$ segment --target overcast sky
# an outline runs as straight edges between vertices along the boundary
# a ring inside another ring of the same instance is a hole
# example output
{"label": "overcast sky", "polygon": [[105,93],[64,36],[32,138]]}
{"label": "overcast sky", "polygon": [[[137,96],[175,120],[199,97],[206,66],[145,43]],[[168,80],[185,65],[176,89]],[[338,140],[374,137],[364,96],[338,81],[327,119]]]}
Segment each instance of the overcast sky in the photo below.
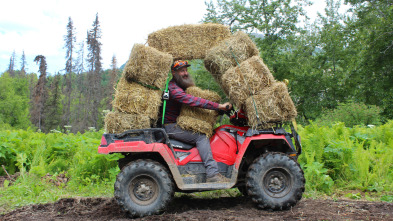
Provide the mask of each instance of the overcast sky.
{"label": "overcast sky", "polygon": [[[102,61],[104,70],[110,68],[111,59],[114,54],[118,61],[118,66],[124,64],[127,60],[133,45],[137,43],[145,43],[149,33],[171,26],[185,24],[195,24],[201,21],[206,11],[205,0],[113,0],[109,1],[75,0],[12,0],[1,3],[3,9],[0,15],[0,73],[7,71],[12,51],[16,53],[15,69],[20,70],[20,60],[23,50],[25,51],[28,72],[38,72],[38,66],[33,61],[34,57],[41,54],[47,58],[48,72],[52,74],[63,71],[65,64],[64,38],[68,21],[68,16],[72,18],[76,32],[77,44],[86,40],[86,32],[91,29],[96,13],[98,14],[102,32]],[[324,12],[324,0],[315,0],[315,4],[308,10],[311,17],[315,17],[317,11]]]}

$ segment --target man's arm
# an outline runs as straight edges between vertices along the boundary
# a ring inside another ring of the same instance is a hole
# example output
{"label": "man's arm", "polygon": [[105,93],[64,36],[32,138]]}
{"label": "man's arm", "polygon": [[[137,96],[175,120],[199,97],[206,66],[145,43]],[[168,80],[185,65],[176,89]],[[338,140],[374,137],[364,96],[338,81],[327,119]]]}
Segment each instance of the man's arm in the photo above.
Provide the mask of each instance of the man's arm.
{"label": "man's arm", "polygon": [[220,104],[215,102],[210,101],[202,98],[193,96],[189,94],[185,93],[185,91],[174,83],[175,82],[170,82],[169,86],[170,98],[175,100],[183,104],[189,105],[189,106],[193,107],[197,107],[214,110],[219,110]]}

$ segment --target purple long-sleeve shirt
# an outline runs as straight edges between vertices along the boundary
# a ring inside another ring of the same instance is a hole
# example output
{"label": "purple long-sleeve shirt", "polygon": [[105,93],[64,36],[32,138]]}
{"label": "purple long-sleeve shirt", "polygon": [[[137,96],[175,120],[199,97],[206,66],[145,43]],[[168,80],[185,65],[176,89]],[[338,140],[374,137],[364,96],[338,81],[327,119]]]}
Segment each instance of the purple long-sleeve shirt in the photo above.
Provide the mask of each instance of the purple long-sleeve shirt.
{"label": "purple long-sleeve shirt", "polygon": [[176,123],[176,120],[180,113],[182,103],[188,105],[192,107],[197,107],[214,110],[218,110],[219,104],[199,97],[196,97],[186,93],[182,88],[178,86],[173,79],[169,83],[168,88],[170,97],[166,105],[164,124],[172,123]]}

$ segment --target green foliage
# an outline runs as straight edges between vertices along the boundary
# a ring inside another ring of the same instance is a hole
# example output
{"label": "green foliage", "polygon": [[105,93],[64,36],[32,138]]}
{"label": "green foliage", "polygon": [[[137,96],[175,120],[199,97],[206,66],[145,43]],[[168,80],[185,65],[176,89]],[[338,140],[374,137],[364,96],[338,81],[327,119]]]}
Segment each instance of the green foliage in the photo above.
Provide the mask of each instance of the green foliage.
{"label": "green foliage", "polygon": [[380,106],[383,110],[383,115],[389,119],[393,119],[393,101],[392,97],[393,91],[392,87],[393,81],[393,62],[393,47],[391,39],[393,38],[393,10],[391,1],[345,0],[352,5],[352,11],[354,16],[347,20],[348,38],[348,47],[353,49],[355,53],[353,57],[349,62],[351,65],[349,70],[348,77],[353,78],[353,87],[357,92],[358,99],[368,104]]}
{"label": "green foliage", "polygon": [[7,124],[13,127],[25,129],[32,125],[31,124],[29,118],[29,97],[30,93],[29,91],[28,82],[26,78],[11,78],[7,72],[0,76],[0,124]]}
{"label": "green foliage", "polygon": [[[113,192],[112,186],[119,171],[116,161],[123,156],[119,154],[105,155],[98,154],[97,151],[103,131],[93,132],[87,132],[83,134],[74,134],[52,133],[46,134],[37,132],[20,130],[0,130],[0,165],[4,165],[8,173],[13,174],[19,171],[20,175],[16,182],[10,183],[11,182],[4,183],[1,193],[0,208],[6,208],[11,209],[17,207],[34,203],[42,203],[50,201],[55,201],[61,197],[82,196],[95,196],[99,195],[112,196]],[[47,174],[52,174],[54,180],[58,174],[65,172],[69,179],[68,183],[57,186],[41,178]],[[0,169],[0,175],[5,176],[4,171]]]}
{"label": "green foliage", "polygon": [[[73,134],[51,133],[47,134],[30,131],[16,130],[5,130],[0,132],[0,164],[5,165],[8,172],[12,174],[16,172],[29,172],[41,176],[47,173],[53,174],[68,171],[71,178],[71,182],[80,182],[87,178],[99,176],[99,179],[94,178],[96,182],[100,182],[106,179],[114,178],[110,170],[117,167],[117,160],[121,155],[116,154],[108,156],[98,154],[97,149],[103,132],[87,132],[84,134]],[[0,171],[0,175],[5,175],[3,171]]]}
{"label": "green foliage", "polygon": [[191,66],[189,69],[189,73],[190,73],[194,80],[196,85],[202,89],[206,89],[214,91],[218,93],[221,97],[221,98],[225,98],[226,96],[225,94],[219,85],[214,79],[208,72],[205,68],[203,62],[203,60],[194,60],[190,62]]}
{"label": "green foliage", "polygon": [[353,101],[349,101],[345,103],[339,103],[338,107],[332,110],[326,110],[315,122],[320,125],[331,125],[337,122],[342,122],[349,127],[353,127],[357,125],[361,125],[365,126],[370,125],[380,125],[381,121],[380,117],[381,109],[374,105],[366,105],[362,103],[356,103]]}
{"label": "green foliage", "polygon": [[314,161],[303,166],[305,173],[306,181],[307,179],[306,185],[306,189],[320,191],[329,194],[331,194],[333,190],[333,187],[332,189],[334,183],[332,179],[327,173],[328,169],[324,168],[323,164]]}
{"label": "green foliage", "polygon": [[381,200],[387,202],[393,202],[393,195],[385,195],[381,197]]}
{"label": "green foliage", "polygon": [[321,191],[330,194],[334,188],[355,189],[360,189],[364,191],[391,191],[393,187],[393,121],[390,121],[383,125],[371,128],[359,126],[352,128],[345,127],[344,123],[339,123],[329,126],[319,126],[313,123],[305,127],[300,127],[299,131],[302,138],[303,154],[299,156],[299,161],[305,170],[306,184],[309,191]]}

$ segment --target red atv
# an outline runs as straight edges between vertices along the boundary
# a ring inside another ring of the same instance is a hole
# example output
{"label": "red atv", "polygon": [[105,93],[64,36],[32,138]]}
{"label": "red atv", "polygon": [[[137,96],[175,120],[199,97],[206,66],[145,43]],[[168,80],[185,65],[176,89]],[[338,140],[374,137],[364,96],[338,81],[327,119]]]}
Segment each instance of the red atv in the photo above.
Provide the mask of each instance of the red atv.
{"label": "red atv", "polygon": [[292,127],[292,133],[286,132],[279,123],[275,128],[264,130],[254,130],[248,127],[241,126],[225,125],[216,128],[210,140],[213,157],[218,163],[220,173],[230,179],[230,183],[206,183],[206,177],[205,168],[197,149],[192,145],[168,138],[166,131],[162,128],[153,128],[127,131],[121,134],[104,134],[97,152],[102,154],[121,153],[126,156],[118,161],[121,171],[118,175],[114,186],[115,190],[115,197],[120,206],[132,217],[139,217],[156,214],[163,210],[171,200],[175,192],[193,192],[233,188],[237,187],[242,194],[250,196],[259,208],[274,210],[283,210],[292,207],[300,200],[305,189],[305,181],[303,172],[297,161],[297,157],[301,152],[300,137]]}

